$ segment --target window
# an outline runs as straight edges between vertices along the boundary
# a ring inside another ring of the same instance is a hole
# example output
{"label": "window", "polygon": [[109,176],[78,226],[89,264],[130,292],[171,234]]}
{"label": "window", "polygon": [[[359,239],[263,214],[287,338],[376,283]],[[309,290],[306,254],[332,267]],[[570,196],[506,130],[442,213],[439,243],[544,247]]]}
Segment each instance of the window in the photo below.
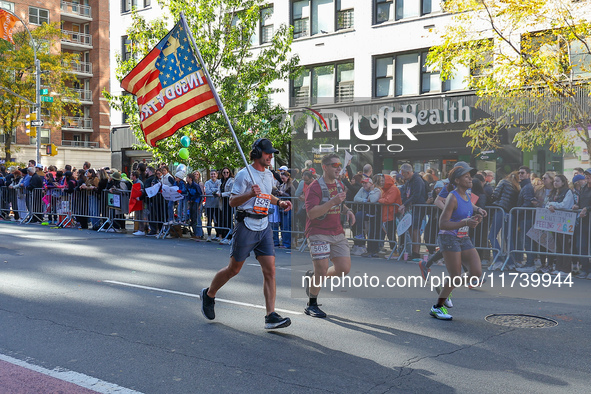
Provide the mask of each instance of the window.
{"label": "window", "polygon": [[[1,144],[5,144],[7,140],[6,135],[4,132],[4,131],[5,130],[0,128],[0,142]],[[16,129],[13,129],[11,139],[10,139],[12,144],[16,144]]]}
{"label": "window", "polygon": [[432,66],[427,66],[426,61],[428,52],[423,52],[421,55],[422,66],[421,67],[421,93],[440,92],[442,87],[441,85],[440,72]]}
{"label": "window", "polygon": [[121,11],[122,13],[131,12],[132,8],[137,8],[137,0],[121,0]]}
{"label": "window", "polygon": [[29,22],[32,24],[40,25],[43,23],[49,23],[49,10],[33,7],[29,7]]}
{"label": "window", "polygon": [[[40,138],[40,143],[43,144],[50,144],[50,129],[43,129],[37,128],[37,134]],[[36,138],[32,137],[30,137],[30,141],[28,142],[32,145],[36,145]]]}
{"label": "window", "polygon": [[150,7],[151,5],[151,1],[149,0],[144,0],[144,8]]}
{"label": "window", "polygon": [[251,45],[259,45],[267,43],[271,41],[273,36],[274,30],[274,26],[272,22],[273,12],[273,6],[269,6],[260,10],[260,19],[251,38]]}
{"label": "window", "polygon": [[293,81],[292,98],[292,106],[302,106],[314,104],[342,102],[353,101],[354,95],[354,62],[341,63],[315,66],[304,69],[300,75]]}
{"label": "window", "polygon": [[587,46],[591,46],[591,38],[587,38],[582,41],[578,39],[567,41],[561,31],[544,31],[528,34],[522,37],[521,47],[525,57],[532,58],[541,65],[538,73],[544,73],[552,75],[563,75],[577,79],[591,77],[591,55],[588,50]]}
{"label": "window", "polygon": [[131,57],[131,45],[132,45],[131,41],[128,37],[127,35],[121,37],[121,57],[123,61],[129,60]]}
{"label": "window", "polygon": [[445,91],[466,89],[467,85],[465,79],[469,74],[469,68],[461,66],[456,68],[456,72],[454,78],[442,82],[440,76],[440,71],[431,66],[426,66],[427,51],[418,53],[409,53],[393,55],[381,57],[375,59],[375,97],[387,97],[409,95],[414,95]]}
{"label": "window", "polygon": [[379,24],[384,22],[416,17],[442,11],[441,10],[441,0],[375,0],[374,13],[375,24]]}
{"label": "window", "polygon": [[354,11],[353,0],[337,0],[337,30],[350,29],[354,27]]}
{"label": "window", "polygon": [[12,12],[14,12],[14,3],[7,1],[0,1],[0,8],[2,8]]}
{"label": "window", "polygon": [[301,0],[292,2],[292,21],[294,28],[294,38],[302,37],[319,34],[323,34],[343,29],[349,29],[354,27],[354,0]]}

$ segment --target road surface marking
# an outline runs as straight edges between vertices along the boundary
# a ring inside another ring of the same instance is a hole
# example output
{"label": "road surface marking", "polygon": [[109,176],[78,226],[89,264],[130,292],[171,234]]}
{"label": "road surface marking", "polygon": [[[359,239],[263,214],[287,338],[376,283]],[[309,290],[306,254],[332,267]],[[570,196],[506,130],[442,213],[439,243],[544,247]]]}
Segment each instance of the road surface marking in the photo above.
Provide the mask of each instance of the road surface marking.
{"label": "road surface marking", "polygon": [[[16,380],[12,383],[18,383],[18,379],[24,378],[30,389],[37,389],[42,390],[47,389],[49,385],[60,392],[71,393],[81,392],[80,387],[96,392],[101,393],[135,394],[140,392],[122,387],[87,375],[62,368],[57,368],[50,370],[0,353],[0,360],[12,365],[23,368],[22,374],[17,370],[13,370],[9,376],[4,376],[3,379],[7,379],[12,376]],[[51,382],[37,377],[41,375],[33,376],[30,371],[42,374],[54,379]],[[79,386],[77,390],[68,384]],[[58,381],[67,382],[61,385]],[[8,385],[11,382],[4,382]],[[25,370],[29,370],[28,374]]]}
{"label": "road surface marking", "polygon": [[[162,292],[172,294],[180,295],[200,299],[200,295],[196,294],[177,291],[134,284],[116,281],[109,280],[105,280],[102,282],[124,286],[137,288],[142,289]],[[258,305],[254,304],[218,298],[216,296],[215,301],[219,302],[249,307],[260,309],[266,309],[266,307],[262,305]],[[302,315],[303,313],[289,310],[276,308],[276,312],[282,312],[292,314]]]}

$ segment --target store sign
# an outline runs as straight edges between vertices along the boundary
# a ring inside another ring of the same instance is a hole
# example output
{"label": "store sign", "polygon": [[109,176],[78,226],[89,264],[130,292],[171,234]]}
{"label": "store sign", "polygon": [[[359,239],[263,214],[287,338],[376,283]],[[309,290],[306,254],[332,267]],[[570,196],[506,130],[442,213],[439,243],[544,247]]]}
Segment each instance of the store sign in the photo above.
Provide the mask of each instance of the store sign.
{"label": "store sign", "polygon": [[[404,104],[392,106],[382,106],[376,113],[366,118],[355,111],[352,117],[340,109],[326,109],[314,110],[307,107],[305,113],[307,117],[304,132],[308,140],[313,140],[317,133],[338,132],[338,140],[340,145],[328,144],[320,144],[319,150],[330,150],[334,151],[345,150],[357,152],[367,152],[371,150],[394,153],[401,152],[404,148],[399,144],[377,144],[376,141],[382,139],[385,133],[387,141],[391,141],[395,135],[404,135],[411,141],[418,141],[417,137],[410,130],[418,125],[434,125],[473,122],[472,108],[464,104],[464,99],[460,99],[455,102],[450,100],[443,100],[443,109],[421,109],[418,104]],[[360,122],[365,120],[370,129],[360,130]],[[354,140],[362,143],[344,145],[343,142]]]}

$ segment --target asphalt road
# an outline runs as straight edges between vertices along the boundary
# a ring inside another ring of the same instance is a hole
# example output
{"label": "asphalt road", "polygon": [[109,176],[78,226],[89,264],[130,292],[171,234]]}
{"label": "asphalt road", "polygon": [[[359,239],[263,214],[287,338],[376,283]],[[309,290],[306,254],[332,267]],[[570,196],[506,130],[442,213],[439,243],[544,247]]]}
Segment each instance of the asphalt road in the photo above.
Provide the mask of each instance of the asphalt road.
{"label": "asphalt road", "polygon": [[[501,286],[498,274],[479,290],[455,289],[454,296],[453,321],[438,321],[427,314],[436,297],[427,287],[336,289],[330,297],[322,293],[319,301],[330,317],[318,320],[302,314],[306,300],[298,284],[302,273],[312,266],[306,253],[277,251],[277,309],[293,319],[290,328],[265,332],[261,271],[251,256],[240,273],[218,293],[215,322],[206,321],[200,313],[199,291],[228,260],[229,246],[170,239],[138,238],[134,236],[1,222],[0,235],[0,355],[51,371],[70,371],[131,390],[147,393],[294,392],[375,393],[398,392],[517,392],[588,393],[591,368],[591,281],[574,279],[572,286]],[[418,275],[417,264],[354,257],[351,276]],[[536,315],[559,323],[549,328],[521,328],[491,324],[484,317],[502,313]],[[10,377],[0,363],[0,392]],[[114,392],[118,389],[94,387],[97,391]],[[442,274],[442,267],[434,267],[433,274]]]}

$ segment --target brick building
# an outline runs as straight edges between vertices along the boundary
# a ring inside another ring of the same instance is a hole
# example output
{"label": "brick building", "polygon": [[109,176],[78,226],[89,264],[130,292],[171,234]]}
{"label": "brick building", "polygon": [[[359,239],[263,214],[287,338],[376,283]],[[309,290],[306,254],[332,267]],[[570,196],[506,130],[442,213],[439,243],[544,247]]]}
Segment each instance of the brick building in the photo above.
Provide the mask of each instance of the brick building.
{"label": "brick building", "polygon": [[[42,164],[47,165],[53,164],[59,167],[69,164],[80,168],[84,161],[90,161],[94,167],[110,165],[110,113],[108,103],[101,93],[105,89],[109,89],[110,67],[109,53],[110,45],[108,33],[109,29],[109,2],[97,0],[28,0],[24,1],[0,1],[0,7],[7,9],[21,18],[30,30],[43,23],[59,21],[66,36],[61,41],[58,47],[64,52],[75,53],[80,61],[71,63],[71,71],[79,80],[68,87],[76,92],[80,100],[80,115],[67,115],[62,118],[61,124],[53,127],[39,128],[37,135],[42,145],[52,143],[58,147],[58,154],[52,157],[46,156],[41,157]],[[36,139],[29,137],[22,126],[16,133],[13,142],[18,148],[13,156],[20,162],[25,162],[36,157]],[[42,120],[48,111],[42,107]]]}

